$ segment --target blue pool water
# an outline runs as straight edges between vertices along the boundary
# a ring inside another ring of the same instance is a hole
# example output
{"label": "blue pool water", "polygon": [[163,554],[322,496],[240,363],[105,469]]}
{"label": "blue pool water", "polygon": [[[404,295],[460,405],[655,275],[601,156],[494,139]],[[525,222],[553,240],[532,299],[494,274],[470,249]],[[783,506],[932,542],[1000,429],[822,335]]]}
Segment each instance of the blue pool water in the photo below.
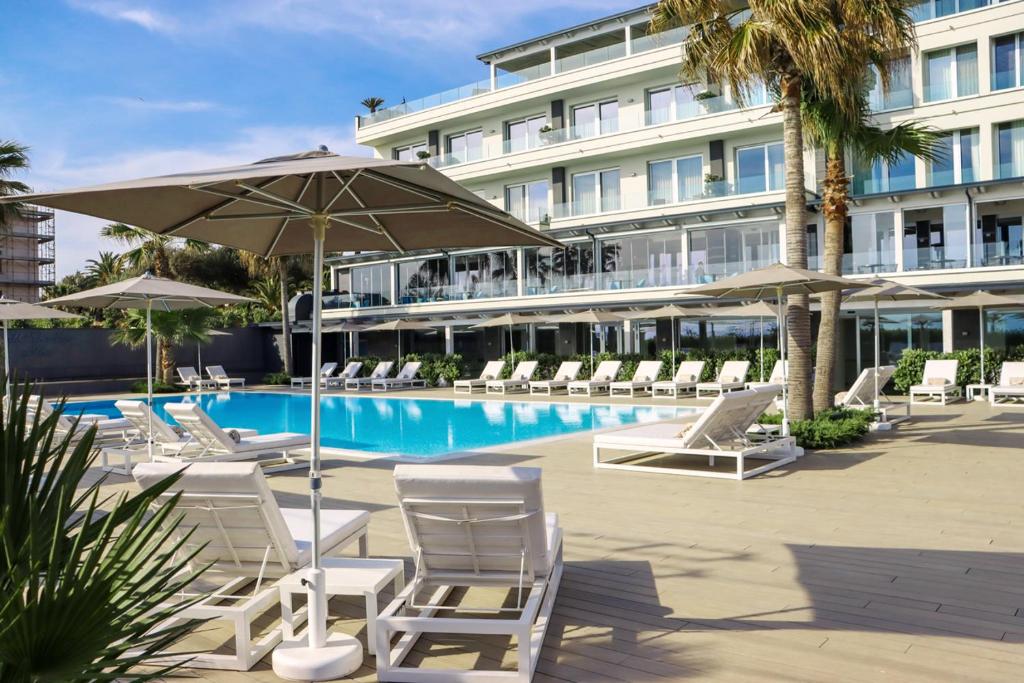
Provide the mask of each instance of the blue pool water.
{"label": "blue pool water", "polygon": [[[385,398],[366,396],[332,395],[321,398],[322,446],[329,447],[426,458],[520,441],[639,423],[670,419],[695,410],[670,406],[599,405],[504,401]],[[309,433],[310,403],[308,395],[252,392],[223,392],[187,396],[159,397],[154,399],[155,411],[169,422],[174,423],[163,407],[166,403],[197,402],[220,426],[257,429],[260,433],[289,432]],[[119,416],[113,400],[69,403],[70,410]]]}

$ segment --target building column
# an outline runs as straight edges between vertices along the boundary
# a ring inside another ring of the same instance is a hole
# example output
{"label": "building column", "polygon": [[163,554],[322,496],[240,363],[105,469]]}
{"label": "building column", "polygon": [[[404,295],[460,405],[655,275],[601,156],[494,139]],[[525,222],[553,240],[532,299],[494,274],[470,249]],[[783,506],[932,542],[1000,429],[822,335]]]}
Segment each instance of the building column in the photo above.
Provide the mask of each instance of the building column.
{"label": "building column", "polygon": [[623,339],[622,349],[624,353],[633,353],[634,347],[633,320],[627,319],[623,321],[622,331]]}
{"label": "building column", "polygon": [[524,248],[517,248],[516,253],[517,292],[517,296],[520,297],[524,296],[525,290],[526,275],[525,266],[525,257]]}
{"label": "building column", "polygon": [[451,355],[454,353],[454,325],[446,325],[444,328],[444,333],[445,355]]}
{"label": "building column", "polygon": [[359,332],[353,331],[348,334],[350,334],[350,356],[359,356]]}
{"label": "building column", "polygon": [[778,227],[779,235],[779,262],[787,266],[786,231],[786,222],[784,216],[783,219],[779,221]]}
{"label": "building column", "polygon": [[950,309],[940,311],[942,314],[942,349],[944,353],[950,353],[954,351],[955,342],[953,316],[954,311]]}
{"label": "building column", "polygon": [[556,71],[556,50],[554,45],[549,48],[550,60],[550,75],[555,75]]}
{"label": "building column", "polygon": [[493,60],[489,65],[490,86],[490,90],[493,91],[497,89],[496,80],[496,65]]}
{"label": "building column", "polygon": [[[893,212],[894,217],[893,221],[894,231],[894,255],[897,272],[904,272],[904,245],[903,222],[903,211],[898,209]],[[823,241],[821,243],[823,248]]]}
{"label": "building column", "polygon": [[531,352],[536,352],[536,325],[533,323],[527,323],[527,338],[526,343],[527,349]]}
{"label": "building column", "polygon": [[626,25],[624,30],[625,48],[625,53],[627,57],[633,54],[632,46],[632,42],[631,25]]}

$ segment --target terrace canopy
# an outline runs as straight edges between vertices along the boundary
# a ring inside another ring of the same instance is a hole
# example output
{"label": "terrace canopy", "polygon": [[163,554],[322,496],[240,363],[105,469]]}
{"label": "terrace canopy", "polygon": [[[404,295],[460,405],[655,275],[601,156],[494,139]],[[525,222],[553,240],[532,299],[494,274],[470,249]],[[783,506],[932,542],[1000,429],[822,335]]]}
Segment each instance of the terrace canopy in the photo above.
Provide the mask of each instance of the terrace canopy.
{"label": "terrace canopy", "polygon": [[8,331],[10,321],[50,319],[76,319],[82,317],[71,313],[50,309],[45,307],[6,298],[0,296],[0,318],[3,322],[4,364],[4,374],[6,385],[5,390],[9,401],[10,399],[11,374],[10,359],[10,349]]}
{"label": "terrace canopy", "polygon": [[947,309],[962,309],[977,308],[979,319],[980,374],[980,384],[987,384],[985,377],[985,362],[984,358],[985,330],[984,309],[998,307],[1024,307],[1024,300],[1012,297],[990,293],[982,290],[978,290],[970,294],[960,296],[934,306],[934,308]]}
{"label": "terrace canopy", "polygon": [[[560,243],[547,237],[484,200],[426,164],[334,155],[324,147],[315,151],[266,159],[252,164],[121,182],[80,189],[15,197],[1,201],[25,201],[138,226],[164,236],[195,239],[251,251],[266,256],[314,254],[314,273],[322,273],[324,251],[403,252],[428,249],[527,246],[561,247]],[[351,674],[354,638],[335,634],[327,638],[325,589],[318,532],[313,534],[312,563],[307,579],[310,609],[306,636],[282,645],[274,652],[274,669],[282,677],[303,680],[325,680]],[[310,496],[315,530],[319,530],[320,492],[320,382],[311,382],[311,429]],[[321,365],[322,277],[313,277],[312,362],[314,369]]]}

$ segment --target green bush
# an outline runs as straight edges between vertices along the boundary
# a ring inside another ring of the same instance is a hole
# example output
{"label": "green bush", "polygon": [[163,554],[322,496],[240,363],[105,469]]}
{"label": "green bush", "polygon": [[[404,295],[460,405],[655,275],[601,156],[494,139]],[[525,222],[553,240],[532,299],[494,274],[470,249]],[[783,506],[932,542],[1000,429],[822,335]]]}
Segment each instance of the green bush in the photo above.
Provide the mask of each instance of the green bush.
{"label": "green bush", "polygon": [[[371,374],[382,358],[374,356],[355,356],[348,358],[347,362],[361,362],[362,366],[359,372],[359,377],[367,377]],[[397,373],[396,369],[392,368],[391,374],[393,375]]]}
{"label": "green bush", "polygon": [[449,385],[462,376],[464,363],[462,356],[458,354],[449,355],[433,353],[418,354],[410,353],[402,357],[402,365],[408,362],[421,362],[419,376],[426,380],[430,386],[437,386],[441,378]]}
{"label": "green bush", "polygon": [[[170,384],[158,380],[153,380],[153,394],[177,393],[185,390],[184,385]],[[148,394],[146,380],[140,380],[132,383],[130,390],[134,393]]]}
{"label": "green bush", "polygon": [[290,385],[291,381],[291,376],[285,372],[273,372],[266,374],[263,378],[263,383],[269,385]]}
{"label": "green bush", "polygon": [[[831,409],[819,413],[809,420],[796,420],[790,422],[790,432],[795,438],[798,446],[808,449],[832,449],[841,447],[857,441],[869,432],[871,423],[875,420],[873,410]],[[761,424],[781,424],[782,413],[764,414],[760,419]]]}
{"label": "green bush", "polygon": [[[960,386],[978,382],[980,377],[980,351],[976,348],[955,351],[951,353],[943,353],[921,349],[905,349],[896,366],[892,381],[893,390],[899,394],[907,394],[910,387],[922,383],[925,361],[932,359],[954,359],[958,361],[957,382]],[[1024,360],[1024,346],[1016,346],[1004,351],[991,348],[985,348],[985,382],[994,384],[998,382],[1001,366],[1004,361]]]}

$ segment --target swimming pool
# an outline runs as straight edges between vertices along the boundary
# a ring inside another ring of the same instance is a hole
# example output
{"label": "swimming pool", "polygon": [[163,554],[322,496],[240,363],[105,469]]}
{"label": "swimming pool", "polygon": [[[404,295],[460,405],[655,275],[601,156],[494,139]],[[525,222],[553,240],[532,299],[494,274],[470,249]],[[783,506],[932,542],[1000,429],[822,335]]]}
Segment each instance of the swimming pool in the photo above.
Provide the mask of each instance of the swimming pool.
{"label": "swimming pool", "polygon": [[[690,413],[697,409],[668,406],[596,405],[569,403],[394,398],[348,395],[330,395],[321,398],[322,434],[321,443],[324,447],[419,458],[435,458],[446,454],[492,447],[510,443],[644,422],[659,421]],[[156,412],[169,422],[174,422],[163,408],[167,403],[196,402],[220,425],[227,427],[252,428],[264,433],[288,431],[309,434],[310,404],[308,395],[264,392],[222,392],[185,396],[160,397],[153,399]],[[113,400],[69,403],[70,410],[119,416]]]}

